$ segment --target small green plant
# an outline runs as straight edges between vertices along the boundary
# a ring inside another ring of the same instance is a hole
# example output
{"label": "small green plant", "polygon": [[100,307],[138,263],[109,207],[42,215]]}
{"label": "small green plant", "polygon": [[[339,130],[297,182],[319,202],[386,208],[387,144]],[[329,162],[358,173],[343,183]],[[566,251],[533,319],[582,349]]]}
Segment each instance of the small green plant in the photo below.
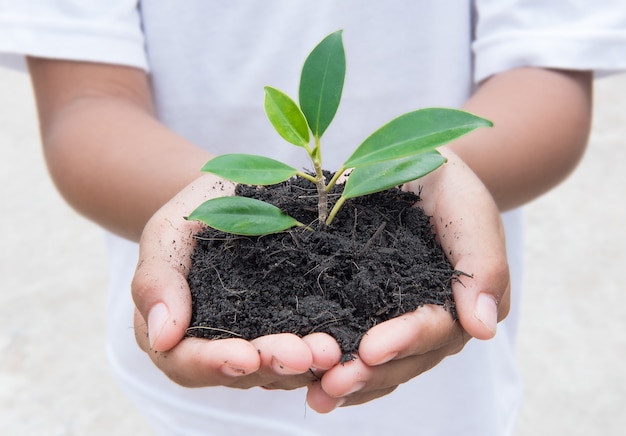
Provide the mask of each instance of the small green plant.
{"label": "small green plant", "polygon": [[[444,164],[446,160],[435,148],[451,141],[479,127],[492,126],[490,121],[460,110],[443,108],[426,108],[404,114],[386,124],[369,136],[354,152],[328,182],[323,176],[321,138],[335,116],[342,94],[346,65],[341,30],[324,38],[308,56],[302,69],[299,88],[299,105],[283,92],[269,86],[265,87],[265,111],[269,120],[280,136],[293,145],[303,148],[311,160],[314,171],[310,175],[276,160],[261,156],[242,154],[228,154],[215,157],[203,166],[202,171],[212,173],[233,182],[249,185],[270,185],[282,182],[297,175],[316,185],[318,197],[318,224],[320,228],[330,225],[342,205],[349,199],[385,190],[422,177]],[[270,204],[250,198],[234,196],[208,200],[190,214],[189,219],[201,221],[213,228],[229,233],[252,236],[280,232],[296,226],[308,227]],[[351,170],[339,199],[329,208],[328,192],[346,170]]]}

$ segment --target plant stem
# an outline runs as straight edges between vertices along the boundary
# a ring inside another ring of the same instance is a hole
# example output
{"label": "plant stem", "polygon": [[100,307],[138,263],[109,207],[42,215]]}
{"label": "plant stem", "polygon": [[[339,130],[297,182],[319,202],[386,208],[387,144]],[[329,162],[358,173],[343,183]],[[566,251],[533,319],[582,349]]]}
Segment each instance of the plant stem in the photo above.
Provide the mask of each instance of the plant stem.
{"label": "plant stem", "polygon": [[334,219],[336,215],[343,205],[347,199],[342,195],[332,208],[325,222],[325,225],[328,226],[331,224]]}
{"label": "plant stem", "polygon": [[296,175],[312,182],[312,183],[317,184],[317,177],[315,177],[309,174],[299,171],[296,174]]}
{"label": "plant stem", "polygon": [[316,184],[318,195],[318,214],[319,228],[322,229],[326,226],[326,222],[328,214],[328,199],[324,174],[323,173],[320,142],[319,137],[315,136],[315,144],[314,148],[310,154],[314,167],[315,172]]}
{"label": "plant stem", "polygon": [[332,179],[329,182],[326,187],[326,193],[330,192],[330,191],[337,181],[345,171],[345,167],[343,165],[334,175]]}
{"label": "plant stem", "polygon": [[315,163],[314,168],[315,166],[316,180],[317,178],[316,184],[318,195],[318,217],[320,228],[322,229],[325,227],[328,214],[328,203],[325,180],[321,165],[319,163]]}

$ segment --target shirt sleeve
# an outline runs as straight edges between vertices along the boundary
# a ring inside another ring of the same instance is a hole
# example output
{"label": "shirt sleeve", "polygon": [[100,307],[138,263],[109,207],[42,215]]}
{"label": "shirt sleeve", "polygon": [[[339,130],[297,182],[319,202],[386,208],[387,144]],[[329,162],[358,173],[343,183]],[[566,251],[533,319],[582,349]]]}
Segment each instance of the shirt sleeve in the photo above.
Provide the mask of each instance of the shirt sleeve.
{"label": "shirt sleeve", "polygon": [[138,0],[117,0],[95,1],[69,0],[2,0],[0,4],[0,65],[16,68],[24,68],[24,55],[58,59],[119,64],[148,70],[148,66],[138,4]]}
{"label": "shirt sleeve", "polygon": [[599,75],[626,70],[626,11],[621,0],[552,0],[548,1],[528,0],[476,0],[475,38],[473,45],[475,60],[475,80],[478,82],[492,75],[512,68],[530,66],[579,70],[593,70]]}

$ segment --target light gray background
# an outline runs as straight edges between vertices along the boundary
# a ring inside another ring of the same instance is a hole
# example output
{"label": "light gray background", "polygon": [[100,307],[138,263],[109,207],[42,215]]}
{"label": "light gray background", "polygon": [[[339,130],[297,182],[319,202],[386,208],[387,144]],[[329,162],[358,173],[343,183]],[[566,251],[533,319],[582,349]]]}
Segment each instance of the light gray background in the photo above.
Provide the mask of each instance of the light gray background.
{"label": "light gray background", "polygon": [[[148,428],[111,378],[104,356],[104,319],[106,275],[104,250],[100,230],[71,210],[58,195],[48,177],[41,156],[34,105],[27,77],[11,71],[0,71],[0,435],[149,435]],[[623,435],[626,428],[626,280],[624,276],[626,256],[625,202],[626,170],[626,76],[622,75],[597,81],[594,129],[587,155],[574,175],[559,187],[527,207],[525,290],[519,341],[519,361],[526,383],[526,399],[519,423],[519,436],[563,435]]]}

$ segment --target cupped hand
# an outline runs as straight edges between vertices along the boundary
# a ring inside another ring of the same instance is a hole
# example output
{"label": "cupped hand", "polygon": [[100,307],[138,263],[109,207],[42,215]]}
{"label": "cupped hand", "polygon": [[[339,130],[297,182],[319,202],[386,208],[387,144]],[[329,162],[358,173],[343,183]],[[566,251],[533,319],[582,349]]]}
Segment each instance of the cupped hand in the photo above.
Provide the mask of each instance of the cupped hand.
{"label": "cupped hand", "polygon": [[318,412],[328,412],[339,406],[360,404],[390,393],[399,385],[429,370],[448,356],[459,352],[471,338],[490,339],[496,334],[497,323],[508,315],[510,300],[510,279],[506,253],[504,233],[499,211],[489,192],[474,173],[451,150],[441,149],[442,153],[448,158],[447,164],[422,179],[406,184],[405,189],[419,193],[423,200],[418,204],[430,218],[438,240],[455,269],[466,274],[453,281],[452,286],[459,321],[452,320],[450,312],[441,307],[427,305],[411,312],[373,327],[362,339],[356,359],[343,365],[337,365],[325,373],[321,380],[310,383],[307,395],[308,405]]}
{"label": "cupped hand", "polygon": [[[191,297],[186,279],[194,244],[194,234],[200,230],[202,224],[184,219],[193,209],[210,198],[234,194],[234,186],[211,175],[205,175],[190,184],[159,210],[147,223],[141,237],[139,258],[131,288],[136,307],[135,320],[135,333],[138,344],[151,358],[157,367],[178,384],[190,387],[213,386],[221,385],[242,388],[261,386],[272,389],[291,389],[304,386],[319,375],[339,362],[341,353],[335,340],[324,334],[313,334],[303,338],[290,334],[280,334],[261,337],[251,341],[236,339],[209,340],[185,337],[191,315]],[[316,375],[312,373],[311,368],[316,368]]]}

